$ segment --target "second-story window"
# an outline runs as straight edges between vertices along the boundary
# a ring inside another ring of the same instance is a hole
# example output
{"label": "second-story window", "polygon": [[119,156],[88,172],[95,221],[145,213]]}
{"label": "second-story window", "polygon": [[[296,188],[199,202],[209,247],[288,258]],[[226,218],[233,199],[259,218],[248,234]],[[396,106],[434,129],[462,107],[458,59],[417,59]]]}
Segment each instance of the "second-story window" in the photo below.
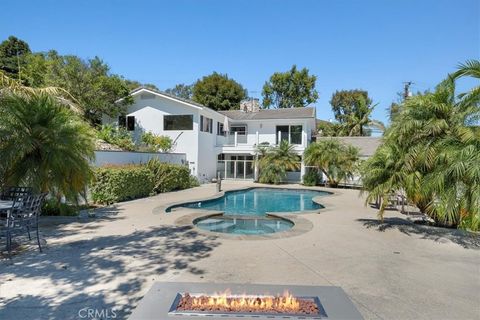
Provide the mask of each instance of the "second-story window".
{"label": "second-story window", "polygon": [[164,130],[193,130],[193,115],[164,115]]}
{"label": "second-story window", "polygon": [[217,135],[225,136],[223,135],[225,135],[224,128],[224,124],[219,122],[217,122]]}
{"label": "second-story window", "polygon": [[247,129],[246,131],[246,126],[232,126],[230,129],[230,131],[233,135],[236,131],[237,133],[237,135],[246,135]]}
{"label": "second-story window", "polygon": [[209,118],[202,116],[200,116],[200,131],[205,132],[212,133],[213,131],[213,120]]}
{"label": "second-story window", "polygon": [[284,140],[289,141],[289,143],[294,144],[302,144],[302,125],[282,125],[280,126],[276,126],[276,129],[277,143],[279,143]]}

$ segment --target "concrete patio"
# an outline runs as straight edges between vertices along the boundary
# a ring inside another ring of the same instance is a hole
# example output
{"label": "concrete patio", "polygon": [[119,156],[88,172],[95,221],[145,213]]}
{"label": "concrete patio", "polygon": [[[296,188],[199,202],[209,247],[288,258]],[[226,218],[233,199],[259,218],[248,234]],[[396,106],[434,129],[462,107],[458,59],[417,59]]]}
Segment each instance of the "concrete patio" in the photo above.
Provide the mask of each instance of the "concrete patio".
{"label": "concrete patio", "polygon": [[[414,225],[396,211],[387,211],[384,225],[378,222],[375,209],[364,206],[364,201],[355,190],[334,190],[335,195],[325,197],[322,203],[327,207],[318,214],[306,214],[301,217],[313,223],[313,230],[292,237],[257,240],[238,240],[204,232],[189,226],[176,225],[175,221],[192,210],[180,210],[170,214],[157,213],[155,209],[178,201],[209,197],[215,194],[215,184],[123,203],[99,210],[96,218],[43,218],[42,233],[48,244],[43,253],[39,253],[33,245],[10,260],[0,260],[0,319],[87,319],[85,310],[103,311],[104,318],[126,319],[154,281],[226,282],[239,283],[310,285],[333,285],[342,287],[366,319],[479,319],[480,312],[480,238],[459,231]],[[253,183],[225,182],[224,190],[245,187]]]}

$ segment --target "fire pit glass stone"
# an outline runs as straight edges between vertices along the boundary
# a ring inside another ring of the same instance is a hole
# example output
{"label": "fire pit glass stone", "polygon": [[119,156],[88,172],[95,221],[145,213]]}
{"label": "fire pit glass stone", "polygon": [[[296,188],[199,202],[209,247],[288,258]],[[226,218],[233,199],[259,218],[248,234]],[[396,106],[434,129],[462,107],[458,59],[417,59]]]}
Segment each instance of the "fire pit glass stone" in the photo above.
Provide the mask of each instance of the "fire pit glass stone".
{"label": "fire pit glass stone", "polygon": [[319,319],[327,316],[318,298],[319,297],[300,297],[294,296],[285,291],[283,295],[271,296],[273,295],[235,295],[227,291],[225,293],[212,295],[202,294],[178,293],[171,309],[170,314],[194,315],[218,315],[222,316],[235,315],[247,315],[251,316],[258,315],[263,315],[271,317],[278,316],[284,318],[288,316],[299,316],[311,319]]}

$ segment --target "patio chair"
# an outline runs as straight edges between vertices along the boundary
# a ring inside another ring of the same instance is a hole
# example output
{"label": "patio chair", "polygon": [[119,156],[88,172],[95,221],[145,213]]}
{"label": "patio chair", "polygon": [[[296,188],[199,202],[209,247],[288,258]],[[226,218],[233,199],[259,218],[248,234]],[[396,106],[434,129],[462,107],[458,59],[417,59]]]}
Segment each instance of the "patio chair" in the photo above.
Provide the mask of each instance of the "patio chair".
{"label": "patio chair", "polygon": [[5,236],[7,249],[9,257],[11,257],[12,242],[12,238],[18,234],[27,233],[30,241],[31,239],[31,231],[35,230],[39,251],[42,252],[42,249],[40,241],[38,223],[41,210],[41,206],[46,194],[39,194],[35,195],[31,195],[21,196],[13,199],[13,204],[5,220],[1,225],[0,230]]}
{"label": "patio chair", "polygon": [[25,187],[11,186],[3,189],[0,194],[0,200],[14,200],[15,198],[27,195],[31,195],[33,189],[30,187]]}

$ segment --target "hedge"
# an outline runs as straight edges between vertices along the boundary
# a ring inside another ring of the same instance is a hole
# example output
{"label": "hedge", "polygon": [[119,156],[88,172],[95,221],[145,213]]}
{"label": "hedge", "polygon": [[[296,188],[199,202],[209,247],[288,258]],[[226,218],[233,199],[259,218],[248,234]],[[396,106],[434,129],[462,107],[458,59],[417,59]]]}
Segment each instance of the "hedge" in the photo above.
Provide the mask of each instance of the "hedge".
{"label": "hedge", "polygon": [[145,165],[128,165],[124,166],[110,166],[98,168],[93,172],[95,177],[93,185],[91,187],[92,200],[97,203],[110,204],[116,202],[134,199],[147,196],[151,194],[154,186],[153,174]]}
{"label": "hedge", "polygon": [[154,183],[153,192],[156,193],[170,192],[171,191],[180,190],[192,187],[194,183],[191,178],[190,171],[188,167],[183,165],[178,165],[166,163],[163,163],[155,159],[153,159],[148,162],[146,166],[150,169],[153,175],[153,179]]}
{"label": "hedge", "polygon": [[159,193],[168,192],[198,186],[198,182],[194,177],[190,176],[190,172],[188,166],[165,163],[155,160],[150,160],[147,164],[141,165],[108,166],[99,168],[94,171],[94,182],[91,188],[92,200],[97,203],[107,204],[139,198]]}

